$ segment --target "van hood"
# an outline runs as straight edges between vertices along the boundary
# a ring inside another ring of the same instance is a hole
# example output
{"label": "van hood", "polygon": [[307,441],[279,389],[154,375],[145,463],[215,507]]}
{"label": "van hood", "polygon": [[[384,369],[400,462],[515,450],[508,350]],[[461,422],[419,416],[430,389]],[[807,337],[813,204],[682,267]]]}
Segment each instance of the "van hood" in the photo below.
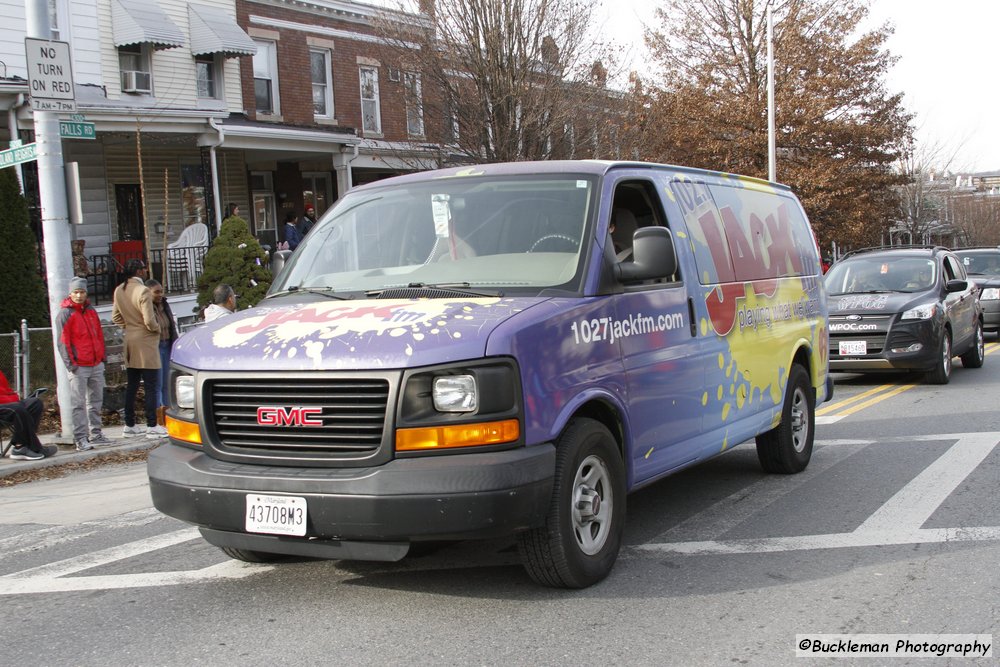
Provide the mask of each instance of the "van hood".
{"label": "van hood", "polygon": [[337,301],[329,300],[261,305],[222,318],[192,330],[181,337],[174,346],[171,357],[176,364],[196,370],[259,370],[263,371],[356,370],[408,368],[483,357],[490,333],[500,324],[517,313],[547,300],[539,297],[478,298]]}
{"label": "van hood", "polygon": [[844,314],[889,314],[902,312],[916,306],[938,300],[934,290],[930,290],[922,292],[886,292],[855,294],[828,295],[829,313],[831,317]]}

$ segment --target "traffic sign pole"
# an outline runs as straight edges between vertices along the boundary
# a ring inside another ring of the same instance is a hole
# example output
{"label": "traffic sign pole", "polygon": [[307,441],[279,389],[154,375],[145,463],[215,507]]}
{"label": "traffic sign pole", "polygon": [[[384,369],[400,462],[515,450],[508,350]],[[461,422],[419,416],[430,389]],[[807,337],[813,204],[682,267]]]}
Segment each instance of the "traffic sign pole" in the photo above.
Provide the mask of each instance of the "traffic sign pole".
{"label": "traffic sign pole", "polygon": [[[72,235],[69,223],[63,158],[58,119],[54,112],[45,110],[33,110],[37,155],[39,192],[41,206],[43,238],[50,313],[53,336],[53,353],[55,362],[57,393],[61,419],[61,436],[63,441],[72,441],[72,406],[68,375],[58,351],[58,338],[55,324],[62,299],[68,295],[72,272],[71,245]],[[47,0],[25,0],[26,18],[26,49],[30,39],[48,39],[50,33]],[[43,68],[35,74],[61,74],[51,68]],[[48,53],[27,53],[30,64],[33,57],[44,56]],[[29,65],[29,85],[32,85],[32,69]],[[75,107],[76,100],[68,100]],[[55,94],[65,95],[61,90]]]}

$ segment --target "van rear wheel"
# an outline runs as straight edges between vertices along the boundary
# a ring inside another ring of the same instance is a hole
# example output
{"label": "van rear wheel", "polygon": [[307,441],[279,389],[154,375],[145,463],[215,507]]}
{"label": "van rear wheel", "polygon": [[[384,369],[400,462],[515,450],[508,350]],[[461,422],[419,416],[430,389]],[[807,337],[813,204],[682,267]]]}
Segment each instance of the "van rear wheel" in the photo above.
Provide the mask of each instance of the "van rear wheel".
{"label": "van rear wheel", "polygon": [[543,585],[565,588],[584,588],[605,578],[612,568],[620,548],[625,518],[625,484],[624,465],[615,440],[608,429],[598,421],[582,418],[571,422],[557,442],[557,454],[552,497],[545,525],[519,535],[519,550],[523,564],[532,580]]}
{"label": "van rear wheel", "polygon": [[765,471],[770,473],[789,474],[800,472],[808,465],[813,447],[815,424],[815,399],[807,371],[799,364],[792,364],[786,389],[780,424],[773,429],[756,437],[757,454],[760,464]]}

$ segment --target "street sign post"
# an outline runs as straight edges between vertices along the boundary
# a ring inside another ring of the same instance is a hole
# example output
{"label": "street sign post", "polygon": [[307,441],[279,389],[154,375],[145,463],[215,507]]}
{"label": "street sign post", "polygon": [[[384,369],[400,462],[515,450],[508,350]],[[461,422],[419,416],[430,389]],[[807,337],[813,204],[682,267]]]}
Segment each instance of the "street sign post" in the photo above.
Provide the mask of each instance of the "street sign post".
{"label": "street sign post", "polygon": [[32,109],[38,111],[76,111],[76,105],[70,54],[70,46],[68,42],[57,41],[26,37],[24,41],[28,68],[29,92]]}
{"label": "street sign post", "polygon": [[37,159],[37,155],[36,142],[28,144],[14,147],[7,150],[0,151],[0,168],[2,168],[35,160]]}

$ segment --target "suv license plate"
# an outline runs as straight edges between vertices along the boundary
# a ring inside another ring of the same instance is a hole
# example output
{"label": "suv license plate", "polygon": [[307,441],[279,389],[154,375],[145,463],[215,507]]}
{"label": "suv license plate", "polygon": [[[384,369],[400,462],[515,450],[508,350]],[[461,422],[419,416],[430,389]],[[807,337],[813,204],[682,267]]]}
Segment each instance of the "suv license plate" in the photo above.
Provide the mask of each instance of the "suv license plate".
{"label": "suv license plate", "polygon": [[307,504],[305,497],[250,494],[246,495],[246,508],[245,531],[253,533],[261,533],[300,536],[304,536],[306,532]]}
{"label": "suv license plate", "polygon": [[867,355],[867,346],[866,341],[862,340],[863,341],[843,341],[839,342],[839,354],[842,356],[852,356]]}

